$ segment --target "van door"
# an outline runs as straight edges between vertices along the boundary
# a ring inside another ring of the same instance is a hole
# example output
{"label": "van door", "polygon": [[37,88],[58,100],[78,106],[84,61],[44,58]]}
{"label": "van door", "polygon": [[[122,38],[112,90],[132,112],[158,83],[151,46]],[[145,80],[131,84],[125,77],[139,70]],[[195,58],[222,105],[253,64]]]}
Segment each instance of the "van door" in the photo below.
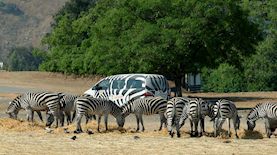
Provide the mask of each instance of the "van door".
{"label": "van door", "polygon": [[126,83],[124,79],[115,79],[117,80],[113,80],[111,83],[110,95],[109,99],[114,102],[118,105],[122,105],[124,97],[124,92],[126,91],[124,91],[126,88]]}
{"label": "van door", "polygon": [[169,86],[167,80],[164,76],[158,75],[154,76],[149,76],[147,79],[146,86],[147,90],[151,91],[154,97],[155,96],[159,96],[164,98],[167,99],[169,95]]}

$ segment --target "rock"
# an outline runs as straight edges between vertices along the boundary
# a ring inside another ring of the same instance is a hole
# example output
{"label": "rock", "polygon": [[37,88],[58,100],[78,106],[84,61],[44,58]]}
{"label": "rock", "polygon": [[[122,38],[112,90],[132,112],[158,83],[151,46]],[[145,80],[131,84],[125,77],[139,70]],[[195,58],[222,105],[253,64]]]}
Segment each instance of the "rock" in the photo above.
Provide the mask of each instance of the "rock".
{"label": "rock", "polygon": [[136,140],[140,139],[140,137],[138,136],[134,136],[135,141]]}
{"label": "rock", "polygon": [[78,137],[74,136],[70,138],[73,140],[77,140],[75,139]]}
{"label": "rock", "polygon": [[95,133],[91,130],[93,129],[87,129],[87,134],[90,135]]}

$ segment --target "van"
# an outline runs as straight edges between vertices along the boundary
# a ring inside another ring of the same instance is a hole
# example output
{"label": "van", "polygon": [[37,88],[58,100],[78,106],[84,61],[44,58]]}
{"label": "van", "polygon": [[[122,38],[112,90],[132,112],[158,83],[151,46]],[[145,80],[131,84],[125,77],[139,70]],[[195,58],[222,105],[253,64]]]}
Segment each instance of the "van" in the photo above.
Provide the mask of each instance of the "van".
{"label": "van", "polygon": [[142,98],[150,96],[159,96],[164,98],[168,100],[170,93],[169,85],[167,80],[163,75],[153,74],[120,74],[118,75],[109,76],[107,77],[102,79],[93,86],[88,90],[84,92],[84,94],[94,96],[92,97],[99,98],[103,98],[111,100],[119,106],[121,106],[129,101],[129,100],[133,99]]}

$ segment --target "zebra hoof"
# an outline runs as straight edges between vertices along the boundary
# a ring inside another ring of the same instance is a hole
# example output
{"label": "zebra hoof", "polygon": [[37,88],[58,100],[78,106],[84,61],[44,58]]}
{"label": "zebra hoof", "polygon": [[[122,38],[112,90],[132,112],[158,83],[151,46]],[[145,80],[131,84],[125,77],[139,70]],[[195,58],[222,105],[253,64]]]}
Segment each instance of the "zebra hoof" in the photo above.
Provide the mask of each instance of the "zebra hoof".
{"label": "zebra hoof", "polygon": [[177,133],[177,137],[180,138],[181,136],[181,134],[179,133]]}
{"label": "zebra hoof", "polygon": [[77,129],[78,130],[76,130],[73,132],[77,134],[82,133],[82,130]]}
{"label": "zebra hoof", "polygon": [[173,138],[175,133],[173,132],[169,132],[169,134],[171,137],[172,138]]}

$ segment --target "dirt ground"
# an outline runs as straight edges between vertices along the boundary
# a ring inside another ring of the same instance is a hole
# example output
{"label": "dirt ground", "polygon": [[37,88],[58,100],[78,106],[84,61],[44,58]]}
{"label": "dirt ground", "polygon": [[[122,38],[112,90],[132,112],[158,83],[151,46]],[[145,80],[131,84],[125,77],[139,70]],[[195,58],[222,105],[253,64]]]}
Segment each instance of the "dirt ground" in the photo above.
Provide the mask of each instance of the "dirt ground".
{"label": "dirt ground", "polygon": [[[277,150],[277,141],[274,135],[270,139],[266,138],[263,121],[259,120],[257,123],[256,131],[252,132],[246,131],[246,123],[245,118],[249,111],[240,111],[239,114],[243,116],[240,130],[239,131],[239,139],[235,139],[233,133],[231,138],[226,138],[226,133],[227,125],[225,124],[222,137],[215,138],[211,137],[213,129],[211,123],[207,117],[206,122],[206,129],[207,133],[202,138],[191,138],[188,133],[190,128],[187,121],[182,130],[182,138],[170,138],[167,133],[166,128],[158,132],[159,120],[158,115],[150,116],[144,116],[145,128],[145,132],[135,132],[136,123],[133,115],[131,115],[126,118],[124,129],[118,130],[113,117],[109,116],[109,131],[105,131],[101,125],[101,134],[96,131],[97,126],[95,120],[86,125],[82,125],[84,131],[91,128],[94,133],[90,135],[86,133],[78,134],[74,134],[75,124],[50,130],[52,131],[46,130],[43,122],[37,122],[33,124],[25,121],[25,111],[20,111],[20,121],[9,119],[5,113],[9,101],[10,101],[19,94],[12,92],[1,92],[1,88],[7,88],[11,87],[20,89],[22,88],[36,90],[59,91],[78,94],[82,94],[86,90],[102,77],[79,78],[50,73],[30,72],[0,72],[0,154],[276,154]],[[207,99],[212,99],[225,98],[234,101],[238,107],[245,108],[250,108],[261,102],[273,101],[277,102],[277,92],[263,92],[219,93],[188,93],[184,92],[183,95],[189,96],[200,97]],[[64,133],[64,128],[67,128],[70,133]],[[70,139],[74,136],[78,137],[74,140]],[[232,124],[231,131],[233,131]]]}

